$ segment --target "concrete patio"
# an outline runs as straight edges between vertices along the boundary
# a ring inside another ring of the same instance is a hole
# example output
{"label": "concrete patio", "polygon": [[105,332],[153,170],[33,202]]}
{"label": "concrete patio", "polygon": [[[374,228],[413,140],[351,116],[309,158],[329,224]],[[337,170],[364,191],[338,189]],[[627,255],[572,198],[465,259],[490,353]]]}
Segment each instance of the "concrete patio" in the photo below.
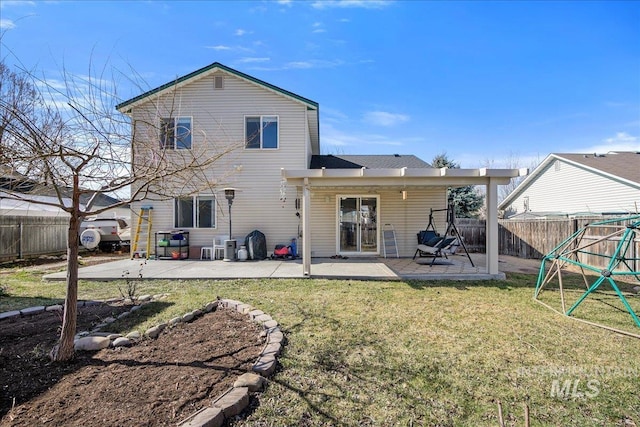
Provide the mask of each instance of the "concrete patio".
{"label": "concrete patio", "polygon": [[[470,254],[475,266],[471,265],[465,254],[455,254],[447,259],[439,258],[430,266],[431,258],[373,258],[361,258],[351,257],[347,259],[312,258],[311,278],[370,280],[478,280],[505,279],[504,271],[516,271],[536,273],[541,262],[537,260],[522,260],[513,257],[499,256],[500,273],[496,275],[487,274],[485,265],[485,254]],[[298,259],[289,261],[273,260],[238,262],[226,262],[218,260],[155,260],[123,259],[121,260],[79,268],[79,279],[105,281],[122,279],[126,276],[136,278],[140,276],[144,279],[218,279],[259,278],[303,278],[302,262]],[[43,276],[45,280],[66,280],[66,271]]]}

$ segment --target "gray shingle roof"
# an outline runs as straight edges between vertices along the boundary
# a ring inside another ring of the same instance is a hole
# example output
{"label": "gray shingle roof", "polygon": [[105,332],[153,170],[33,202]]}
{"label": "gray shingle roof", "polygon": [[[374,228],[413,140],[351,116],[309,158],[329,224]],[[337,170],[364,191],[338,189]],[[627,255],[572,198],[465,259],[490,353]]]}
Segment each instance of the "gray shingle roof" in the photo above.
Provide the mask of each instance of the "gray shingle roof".
{"label": "gray shingle roof", "polygon": [[605,154],[588,154],[566,153],[554,153],[554,155],[585,166],[594,169],[634,182],[640,183],[640,152],[612,152]]}
{"label": "gray shingle roof", "polygon": [[310,169],[319,169],[323,168],[332,169],[359,169],[363,167],[370,169],[375,169],[400,168],[404,167],[411,168],[431,168],[430,165],[414,155],[403,155],[396,154],[392,155],[313,155],[310,164]]}

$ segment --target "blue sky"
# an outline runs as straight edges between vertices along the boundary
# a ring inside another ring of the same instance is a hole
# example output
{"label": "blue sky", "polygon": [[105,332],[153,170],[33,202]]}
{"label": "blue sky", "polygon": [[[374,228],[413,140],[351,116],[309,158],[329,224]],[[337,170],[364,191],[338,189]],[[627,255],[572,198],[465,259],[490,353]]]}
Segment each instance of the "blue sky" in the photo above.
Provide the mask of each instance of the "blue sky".
{"label": "blue sky", "polygon": [[[555,2],[333,1],[250,1],[246,2],[126,1],[0,1],[1,55],[7,62],[43,73],[48,79],[57,80],[63,67],[71,73],[86,74],[90,64],[113,67],[126,73],[133,69],[144,78],[149,89],[217,61],[320,103],[321,143],[324,154],[414,154],[428,161],[443,151],[464,167],[481,167],[489,161],[496,167],[504,167],[511,158],[524,168],[552,152],[605,152],[613,150],[640,150],[640,2],[586,1]],[[140,93],[123,79],[118,91],[122,101]]]}

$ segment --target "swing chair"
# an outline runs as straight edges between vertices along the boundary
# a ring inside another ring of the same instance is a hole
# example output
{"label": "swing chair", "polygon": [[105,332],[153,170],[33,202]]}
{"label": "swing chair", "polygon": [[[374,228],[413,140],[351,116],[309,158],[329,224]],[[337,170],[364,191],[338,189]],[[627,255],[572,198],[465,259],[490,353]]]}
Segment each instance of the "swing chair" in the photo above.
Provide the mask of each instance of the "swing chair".
{"label": "swing chair", "polygon": [[[543,290],[557,284],[558,293],[560,298],[561,314],[571,316],[584,301],[598,291],[603,284],[609,284],[636,325],[640,328],[640,320],[621,290],[619,284],[620,280],[640,281],[640,258],[637,254],[637,238],[640,225],[640,215],[600,221],[589,224],[572,234],[544,257],[541,264],[534,295],[535,300],[553,311],[560,311],[539,299]],[[570,293],[563,284],[563,276],[567,266],[577,267],[584,283],[586,290],[567,308]],[[576,320],[623,334],[640,338],[640,335],[612,328],[596,323],[573,317]],[[586,272],[594,273],[598,276],[587,276]],[[547,263],[551,263],[547,272]]]}
{"label": "swing chair", "polygon": [[[448,200],[447,208],[443,209],[430,209],[429,222],[425,230],[421,231],[417,234],[418,238],[418,245],[413,257],[413,261],[418,256],[432,256],[433,258],[430,264],[432,267],[437,257],[443,257],[448,259],[448,255],[455,254],[459,246],[462,246],[472,267],[476,267],[475,266],[464,243],[464,239],[460,234],[455,224],[455,204],[451,196]],[[433,219],[433,212],[447,211],[447,227],[444,235],[440,235],[436,230]]]}

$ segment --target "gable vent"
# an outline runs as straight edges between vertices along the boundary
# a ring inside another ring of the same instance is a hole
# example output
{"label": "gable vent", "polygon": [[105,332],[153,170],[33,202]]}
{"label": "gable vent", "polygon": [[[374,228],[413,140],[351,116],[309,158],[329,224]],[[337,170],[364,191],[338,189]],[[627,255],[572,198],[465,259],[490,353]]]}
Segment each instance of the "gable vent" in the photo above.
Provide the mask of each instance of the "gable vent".
{"label": "gable vent", "polygon": [[214,76],[214,89],[223,89],[223,76],[219,75],[220,76]]}

